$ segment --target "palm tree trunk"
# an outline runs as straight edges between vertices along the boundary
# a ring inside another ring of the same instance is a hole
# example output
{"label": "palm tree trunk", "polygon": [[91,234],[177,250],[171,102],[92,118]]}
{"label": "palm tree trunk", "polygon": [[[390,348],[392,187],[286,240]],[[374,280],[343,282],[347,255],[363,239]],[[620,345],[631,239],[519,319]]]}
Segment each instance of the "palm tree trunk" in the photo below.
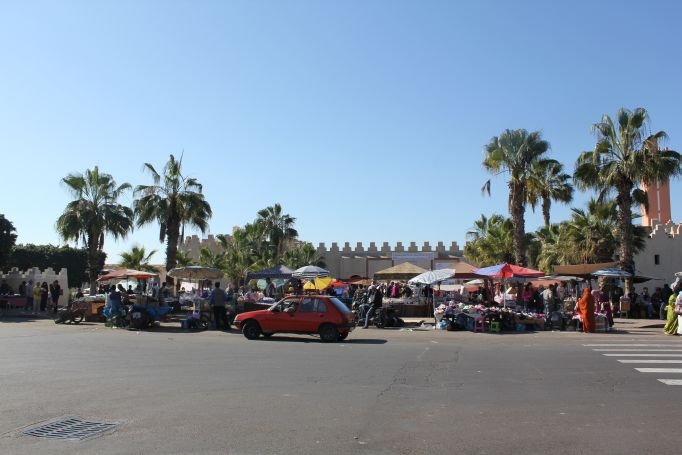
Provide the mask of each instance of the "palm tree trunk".
{"label": "palm tree trunk", "polygon": [[548,227],[550,226],[550,213],[551,201],[550,197],[547,196],[543,196],[542,201],[542,210],[544,221],[545,226]]}
{"label": "palm tree trunk", "polygon": [[99,235],[90,234],[87,239],[88,253],[88,272],[89,284],[90,288],[89,291],[89,295],[96,295],[97,293],[98,264],[98,247],[96,239],[99,239]]}
{"label": "palm tree trunk", "polygon": [[[616,201],[618,208],[618,227],[620,243],[619,251],[620,255],[619,261],[620,267],[634,275],[634,264],[632,244],[633,244],[632,207],[632,199],[630,191],[632,185],[623,184],[619,186]],[[625,294],[627,295],[632,289],[632,278],[625,279]]]}
{"label": "palm tree trunk", "polygon": [[[167,236],[166,243],[167,241],[166,254],[166,272],[167,272],[176,267],[177,261],[177,256],[179,233],[180,230],[178,221],[173,220],[169,220],[167,228]],[[166,281],[172,290],[173,278],[167,275],[166,275]]]}
{"label": "palm tree trunk", "polygon": [[523,188],[519,185],[514,185],[512,190],[511,212],[514,230],[513,236],[515,261],[518,265],[524,266],[526,262],[525,253],[525,213],[523,192]]}

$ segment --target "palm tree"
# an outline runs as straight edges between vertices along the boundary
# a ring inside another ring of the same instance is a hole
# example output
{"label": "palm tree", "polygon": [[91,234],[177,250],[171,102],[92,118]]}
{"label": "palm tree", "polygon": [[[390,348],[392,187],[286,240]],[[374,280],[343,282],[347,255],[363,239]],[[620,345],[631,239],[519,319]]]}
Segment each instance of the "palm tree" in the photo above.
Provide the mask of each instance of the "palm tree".
{"label": "palm tree", "polygon": [[[135,188],[134,210],[137,217],[137,225],[141,226],[158,221],[160,228],[160,242],[166,241],[166,270],[170,270],[176,266],[178,245],[180,241],[180,229],[183,224],[198,228],[203,234],[208,226],[208,221],[212,215],[211,207],[202,194],[202,185],[194,178],[187,177],[182,174],[182,158],[178,160],[171,154],[169,160],[164,166],[163,175],[159,174],[151,164],[145,162],[144,169],[150,173],[153,179],[153,185],[140,185]],[[169,283],[172,278],[168,277]]]}
{"label": "palm tree", "polygon": [[293,269],[297,269],[307,265],[314,265],[320,267],[324,267],[326,266],[324,258],[315,248],[311,243],[305,242],[285,252],[282,259],[284,264]]}
{"label": "palm tree", "polygon": [[258,218],[255,223],[261,224],[265,227],[265,231],[274,255],[279,258],[284,251],[287,241],[295,239],[299,234],[293,227],[295,223],[296,219],[288,214],[283,214],[281,204],[277,203],[258,212]]}
{"label": "palm tree", "polygon": [[[679,175],[682,171],[680,154],[670,150],[659,150],[659,142],[668,138],[664,130],[651,134],[647,125],[649,118],[647,111],[641,107],[632,111],[622,108],[617,113],[617,126],[607,114],[603,116],[601,122],[594,124],[593,129],[597,136],[597,141],[594,150],[581,153],[578,158],[574,175],[574,179],[580,189],[596,189],[599,193],[599,200],[603,200],[610,194],[615,193],[615,200],[618,210],[617,224],[619,245],[619,260],[621,268],[634,274],[634,250],[633,246],[634,234],[632,207],[634,203],[645,203],[645,193],[636,186],[641,182],[647,184],[662,182]],[[631,280],[626,280],[626,293],[631,289]]]}
{"label": "palm tree", "polygon": [[226,257],[224,252],[214,252],[206,247],[200,249],[199,261],[199,265],[216,268],[221,270],[225,267],[225,263]]}
{"label": "palm tree", "polygon": [[176,266],[184,267],[187,266],[195,264],[191,256],[186,251],[178,250],[176,254]]}
{"label": "palm tree", "polygon": [[513,256],[513,225],[510,219],[497,214],[493,214],[488,218],[481,214],[481,219],[475,222],[474,230],[468,232],[467,237],[471,240],[465,245],[464,254],[466,261],[480,266],[496,264],[502,262],[512,262]]}
{"label": "palm tree", "polygon": [[238,285],[248,271],[252,269],[253,265],[261,244],[257,231],[258,227],[251,224],[247,224],[242,228],[238,228],[234,230],[231,237],[227,237],[223,235],[218,235],[217,238],[224,251],[225,257],[225,264],[223,269],[227,277],[234,283]]}
{"label": "palm tree", "polygon": [[567,203],[571,203],[573,196],[573,188],[570,182],[571,176],[563,172],[563,166],[560,162],[550,159],[541,160],[533,167],[527,188],[527,201],[534,211],[537,200],[541,200],[541,206],[545,227],[550,227],[550,209],[552,200]]}
{"label": "palm tree", "polygon": [[535,236],[535,240],[539,245],[537,259],[537,267],[549,274],[551,274],[555,265],[566,264],[572,263],[574,256],[574,245],[571,239],[568,225],[566,222],[542,227],[538,229]]}
{"label": "palm tree", "polygon": [[61,237],[65,240],[83,241],[88,251],[88,273],[90,284],[90,295],[94,294],[97,288],[96,281],[99,271],[98,256],[103,250],[105,234],[109,234],[116,238],[124,238],[133,228],[133,211],[128,207],[122,205],[117,202],[122,193],[132,187],[127,183],[117,185],[111,174],[101,173],[96,165],[93,170],[87,169],[84,174],[75,173],[68,175],[61,181],[74,198],[67,206],[56,222],[56,228]]}
{"label": "palm tree", "polygon": [[[588,203],[587,210],[573,208],[571,219],[565,222],[569,233],[571,246],[567,249],[572,251],[573,259],[563,263],[597,263],[611,261],[618,248],[619,241],[618,234],[618,211],[615,201],[609,200],[602,202],[592,198]],[[633,252],[637,253],[645,247],[647,232],[643,226],[633,226]]]}
{"label": "palm tree", "polygon": [[126,268],[151,272],[158,273],[158,269],[150,264],[151,258],[158,250],[153,250],[147,253],[145,247],[133,246],[130,251],[121,253],[121,259],[120,266]]}
{"label": "palm tree", "polygon": [[[498,137],[493,137],[485,148],[484,168],[495,175],[505,172],[510,174],[508,183],[509,191],[508,207],[512,220],[514,230],[513,234],[514,256],[516,264],[526,265],[525,224],[525,205],[527,201],[527,185],[531,178],[532,170],[543,158],[549,147],[549,143],[541,138],[541,132],[529,132],[524,129],[512,130],[507,129]],[[490,194],[490,179],[482,189]]]}
{"label": "palm tree", "polygon": [[611,261],[617,248],[617,239],[615,235],[615,223],[617,219],[617,209],[614,201],[606,201],[602,203],[592,198],[587,205],[587,210],[572,207],[571,219],[566,222],[575,251],[574,263],[597,263]]}
{"label": "palm tree", "polygon": [[489,218],[482,214],[481,215],[481,219],[474,221],[474,228],[466,233],[467,240],[474,241],[482,238],[486,238],[492,230],[504,222],[505,218],[501,215],[497,214],[492,214]]}

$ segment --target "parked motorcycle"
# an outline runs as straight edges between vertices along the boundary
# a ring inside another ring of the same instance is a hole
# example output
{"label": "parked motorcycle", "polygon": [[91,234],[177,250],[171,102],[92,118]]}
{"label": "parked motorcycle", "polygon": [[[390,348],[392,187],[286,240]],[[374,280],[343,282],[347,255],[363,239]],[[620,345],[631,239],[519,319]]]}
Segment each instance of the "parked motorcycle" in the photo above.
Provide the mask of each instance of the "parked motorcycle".
{"label": "parked motorcycle", "polygon": [[[381,306],[383,307],[373,309],[369,321],[369,325],[373,325],[378,328],[393,327],[400,327],[404,326],[404,322],[398,315],[396,310],[391,306]],[[370,307],[367,303],[361,304],[355,305],[353,311],[355,315],[355,319],[359,325],[364,323],[366,316],[366,311],[370,311]]]}
{"label": "parked motorcycle", "polygon": [[199,311],[194,311],[188,316],[187,321],[187,328],[191,330],[207,330],[210,326],[210,317],[203,312]]}

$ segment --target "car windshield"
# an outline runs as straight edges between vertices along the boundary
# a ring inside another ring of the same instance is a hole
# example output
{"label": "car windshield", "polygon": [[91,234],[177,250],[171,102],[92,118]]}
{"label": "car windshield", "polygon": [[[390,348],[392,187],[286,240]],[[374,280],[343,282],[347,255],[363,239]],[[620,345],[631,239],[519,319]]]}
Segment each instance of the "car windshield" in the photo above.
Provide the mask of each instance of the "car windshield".
{"label": "car windshield", "polygon": [[[270,307],[268,308],[271,312],[272,311],[280,305],[281,305],[282,301],[281,299],[280,301],[276,302]],[[281,310],[281,307],[279,307],[279,310]]]}
{"label": "car windshield", "polygon": [[332,297],[329,299],[340,312],[346,314],[351,313],[350,309],[341,301],[337,298],[336,297]]}

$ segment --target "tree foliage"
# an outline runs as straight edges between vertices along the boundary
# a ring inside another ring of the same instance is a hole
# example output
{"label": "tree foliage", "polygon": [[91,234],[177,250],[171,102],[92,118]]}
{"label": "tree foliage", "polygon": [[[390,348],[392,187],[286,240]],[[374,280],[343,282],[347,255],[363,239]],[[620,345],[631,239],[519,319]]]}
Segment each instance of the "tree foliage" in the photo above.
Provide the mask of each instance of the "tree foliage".
{"label": "tree foliage", "polygon": [[[523,129],[513,130],[507,129],[498,136],[493,137],[485,147],[485,156],[482,164],[485,169],[495,175],[502,173],[509,173],[508,185],[509,189],[508,206],[512,221],[513,233],[512,239],[513,243],[514,262],[520,265],[526,265],[526,259],[525,208],[528,196],[527,191],[529,182],[532,180],[534,167],[540,165],[546,158],[544,157],[549,148],[549,143],[541,138],[541,132],[529,132]],[[490,180],[484,186],[485,191],[490,192]]]}
{"label": "tree foliage", "polygon": [[[591,199],[588,203],[586,209],[573,208],[570,220],[548,226],[544,226],[535,233],[535,241],[539,243],[538,267],[548,273],[552,273],[553,267],[559,265],[609,262],[613,260],[619,246],[618,227],[618,213],[615,201],[606,201],[602,203],[595,199]],[[647,231],[643,226],[633,226],[635,253],[642,250],[645,246]]]}
{"label": "tree foliage", "polygon": [[281,256],[284,252],[288,242],[298,237],[298,233],[294,228],[296,219],[288,214],[283,214],[280,203],[275,204],[258,211],[258,217],[255,223],[263,226],[265,235],[269,244],[271,250],[272,256],[277,257]]}
{"label": "tree foliage", "polygon": [[467,233],[467,237],[470,241],[465,245],[464,252],[464,256],[467,262],[480,266],[484,266],[491,265],[503,262],[513,262],[514,256],[513,231],[513,223],[510,219],[498,214],[493,214],[489,218],[482,214],[480,219],[474,223],[474,228]]}
{"label": "tree foliage", "polygon": [[148,254],[144,246],[133,246],[130,251],[121,253],[121,257],[120,266],[126,268],[150,272],[155,273],[159,273],[158,269],[150,264],[151,257],[158,251],[152,250]]}
{"label": "tree foliage", "polygon": [[[642,200],[642,191],[637,187],[641,181],[647,184],[665,181],[670,178],[678,176],[682,171],[680,154],[671,150],[660,150],[659,143],[667,138],[667,134],[663,131],[651,133],[648,127],[649,116],[645,109],[637,108],[632,111],[622,108],[617,112],[616,123],[608,115],[604,115],[600,121],[592,126],[597,138],[597,142],[593,150],[581,153],[577,159],[574,179],[581,190],[593,189],[598,192],[600,202],[614,194],[617,208],[617,222],[620,264],[624,270],[634,273],[634,226],[632,222],[632,206]],[[627,291],[631,288],[631,280],[626,280]]]}
{"label": "tree foliage", "polygon": [[326,267],[324,258],[314,247],[311,243],[303,242],[285,252],[282,258],[282,262],[290,268],[294,269],[294,270],[307,265],[314,265],[320,267]]}
{"label": "tree foliage", "polygon": [[563,165],[558,161],[551,159],[539,160],[531,169],[531,176],[527,183],[526,195],[527,200],[534,212],[538,201],[540,202],[545,226],[550,226],[550,210],[552,201],[556,201],[564,203],[571,203],[574,189],[570,182],[571,176],[563,172]]}
{"label": "tree foliage", "polygon": [[197,179],[185,176],[182,171],[182,157],[178,160],[171,154],[169,160],[164,166],[162,174],[158,173],[152,164],[145,163],[144,168],[152,177],[153,185],[138,185],[134,192],[135,197],[134,208],[138,227],[153,223],[158,223],[160,228],[159,233],[159,242],[166,242],[166,270],[170,270],[176,266],[178,245],[181,240],[181,230],[186,225],[197,228],[204,233],[208,227],[208,221],[212,215],[210,204],[206,201],[202,192],[202,186]]}
{"label": "tree foliage", "polygon": [[5,217],[4,214],[0,214],[0,267],[5,267],[10,253],[16,242],[17,237],[16,230],[12,222]]}
{"label": "tree foliage", "polygon": [[111,174],[101,173],[96,165],[93,170],[87,169],[84,174],[73,173],[62,179],[63,184],[73,197],[57,220],[56,227],[58,232],[65,241],[83,242],[88,252],[90,291],[94,293],[96,286],[96,278],[101,270],[98,266],[98,253],[103,251],[105,234],[109,234],[116,238],[123,238],[133,229],[133,213],[131,209],[118,203],[119,197],[131,187],[128,183],[117,185]]}

